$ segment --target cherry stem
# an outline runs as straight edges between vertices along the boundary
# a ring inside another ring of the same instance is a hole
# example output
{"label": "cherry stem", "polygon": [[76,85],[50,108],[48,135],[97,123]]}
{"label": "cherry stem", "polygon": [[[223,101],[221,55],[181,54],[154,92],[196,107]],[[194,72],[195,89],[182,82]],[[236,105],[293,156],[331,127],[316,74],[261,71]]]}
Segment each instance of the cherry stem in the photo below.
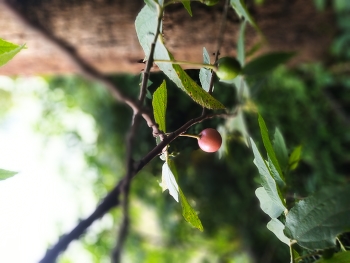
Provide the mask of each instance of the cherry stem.
{"label": "cherry stem", "polygon": [[180,136],[194,138],[198,140],[202,137],[198,135],[184,134],[180,134]]}
{"label": "cherry stem", "polygon": [[216,71],[217,67],[211,64],[197,63],[185,61],[166,60],[165,60],[155,60],[152,62],[159,63],[166,63],[182,65],[188,65],[195,66],[200,68],[204,67]]}

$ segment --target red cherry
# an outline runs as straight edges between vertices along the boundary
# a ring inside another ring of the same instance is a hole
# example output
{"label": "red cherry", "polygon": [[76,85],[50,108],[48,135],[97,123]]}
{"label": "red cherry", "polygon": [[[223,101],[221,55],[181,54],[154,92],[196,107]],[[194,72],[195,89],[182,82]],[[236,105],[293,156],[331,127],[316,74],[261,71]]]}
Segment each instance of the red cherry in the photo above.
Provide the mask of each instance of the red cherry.
{"label": "red cherry", "polygon": [[206,128],[208,129],[204,129],[199,135],[200,137],[198,140],[198,144],[201,149],[206,152],[214,152],[218,151],[221,146],[222,142],[222,138],[220,134],[217,130],[210,128]]}

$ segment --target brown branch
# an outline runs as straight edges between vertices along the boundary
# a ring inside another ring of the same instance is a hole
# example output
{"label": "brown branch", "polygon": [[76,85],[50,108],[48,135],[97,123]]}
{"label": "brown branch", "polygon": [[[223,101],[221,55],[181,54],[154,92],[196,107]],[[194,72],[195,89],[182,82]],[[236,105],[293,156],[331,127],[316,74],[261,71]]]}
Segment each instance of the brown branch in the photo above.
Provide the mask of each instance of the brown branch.
{"label": "brown branch", "polygon": [[[139,124],[140,116],[139,111],[134,111],[133,116],[131,127],[128,138],[127,143],[127,168],[128,172],[124,179],[123,188],[123,200],[122,204],[123,210],[123,219],[122,224],[120,229],[115,247],[112,254],[112,262],[117,263],[121,262],[121,255],[122,251],[129,229],[129,201],[130,183],[132,179],[132,152],[134,137]],[[143,75],[140,91],[138,104],[141,106],[143,104],[145,97],[147,88],[147,84],[150,76],[150,71],[152,67],[154,54],[156,45],[160,31],[160,27],[163,15],[163,11],[159,10],[157,27],[153,42],[152,42],[149,56]],[[153,135],[158,134],[160,132],[157,126],[152,125]]]}
{"label": "brown branch", "polygon": [[[219,34],[217,40],[216,53],[215,55],[214,66],[217,62],[220,54],[221,45],[222,47],[223,38],[226,26],[227,17],[229,6],[229,0],[226,0],[223,12],[222,17],[220,24]],[[211,79],[208,93],[211,94],[213,91],[214,77],[215,73],[214,70]]]}

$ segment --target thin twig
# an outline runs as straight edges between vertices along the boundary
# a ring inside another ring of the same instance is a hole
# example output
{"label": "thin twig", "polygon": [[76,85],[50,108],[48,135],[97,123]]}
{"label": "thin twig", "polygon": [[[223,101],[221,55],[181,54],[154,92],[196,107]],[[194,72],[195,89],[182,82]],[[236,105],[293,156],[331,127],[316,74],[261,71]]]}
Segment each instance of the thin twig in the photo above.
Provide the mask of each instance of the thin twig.
{"label": "thin twig", "polygon": [[[229,0],[226,0],[220,24],[220,28],[219,33],[217,40],[217,44],[216,49],[215,59],[213,64],[216,65],[217,62],[220,54],[220,50],[223,42],[224,34],[226,26],[227,17],[229,6]],[[211,94],[213,91],[214,78],[214,74],[213,72],[211,79],[208,93]]]}
{"label": "thin twig", "polygon": [[[121,255],[126,238],[128,233],[129,227],[130,216],[129,215],[129,200],[130,184],[132,177],[132,168],[133,164],[132,157],[133,142],[136,135],[136,131],[138,127],[140,118],[140,112],[134,111],[131,128],[128,134],[127,145],[127,171],[128,171],[123,183],[123,200],[122,204],[123,210],[123,219],[122,224],[120,229],[115,247],[112,254],[112,262],[117,263],[121,262]],[[140,91],[138,104],[142,107],[145,97],[147,88],[147,84],[149,79],[150,73],[153,63],[153,59],[156,45],[160,31],[160,27],[162,19],[163,11],[159,7],[158,22],[156,32],[152,43],[148,61],[147,62],[146,67],[143,73],[143,77],[141,86]],[[155,132],[159,133],[159,129]]]}

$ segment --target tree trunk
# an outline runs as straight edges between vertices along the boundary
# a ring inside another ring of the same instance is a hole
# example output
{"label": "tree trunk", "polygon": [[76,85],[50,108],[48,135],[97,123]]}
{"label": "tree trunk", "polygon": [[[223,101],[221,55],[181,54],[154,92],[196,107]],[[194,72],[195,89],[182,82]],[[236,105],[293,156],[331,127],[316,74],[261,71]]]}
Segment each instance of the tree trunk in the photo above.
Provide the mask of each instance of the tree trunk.
{"label": "tree trunk", "polygon": [[[132,73],[140,72],[145,66],[137,62],[145,57],[138,41],[134,26],[135,18],[144,4],[142,1],[108,0],[75,1],[59,0],[0,0],[0,37],[19,44],[26,43],[29,48],[22,51],[8,64],[0,68],[0,75],[16,75],[76,73],[78,70],[65,51],[54,41],[48,35],[60,40],[81,56],[88,63],[103,73],[127,72]],[[295,58],[293,62],[307,62],[321,59],[326,54],[335,31],[332,11],[316,12],[312,1],[296,0],[280,1],[266,0],[262,6],[247,4],[268,42],[259,52],[272,51],[297,51],[299,55]],[[189,16],[182,4],[171,5],[166,11],[163,28],[166,44],[176,59],[201,62],[203,46],[211,53],[215,52],[218,30],[221,19],[222,5],[208,7],[197,2],[192,2],[193,17]],[[234,55],[239,23],[238,18],[231,9],[224,38],[224,44],[221,50],[222,55]],[[246,35],[246,44],[247,50],[263,39],[252,28],[248,27]]]}

